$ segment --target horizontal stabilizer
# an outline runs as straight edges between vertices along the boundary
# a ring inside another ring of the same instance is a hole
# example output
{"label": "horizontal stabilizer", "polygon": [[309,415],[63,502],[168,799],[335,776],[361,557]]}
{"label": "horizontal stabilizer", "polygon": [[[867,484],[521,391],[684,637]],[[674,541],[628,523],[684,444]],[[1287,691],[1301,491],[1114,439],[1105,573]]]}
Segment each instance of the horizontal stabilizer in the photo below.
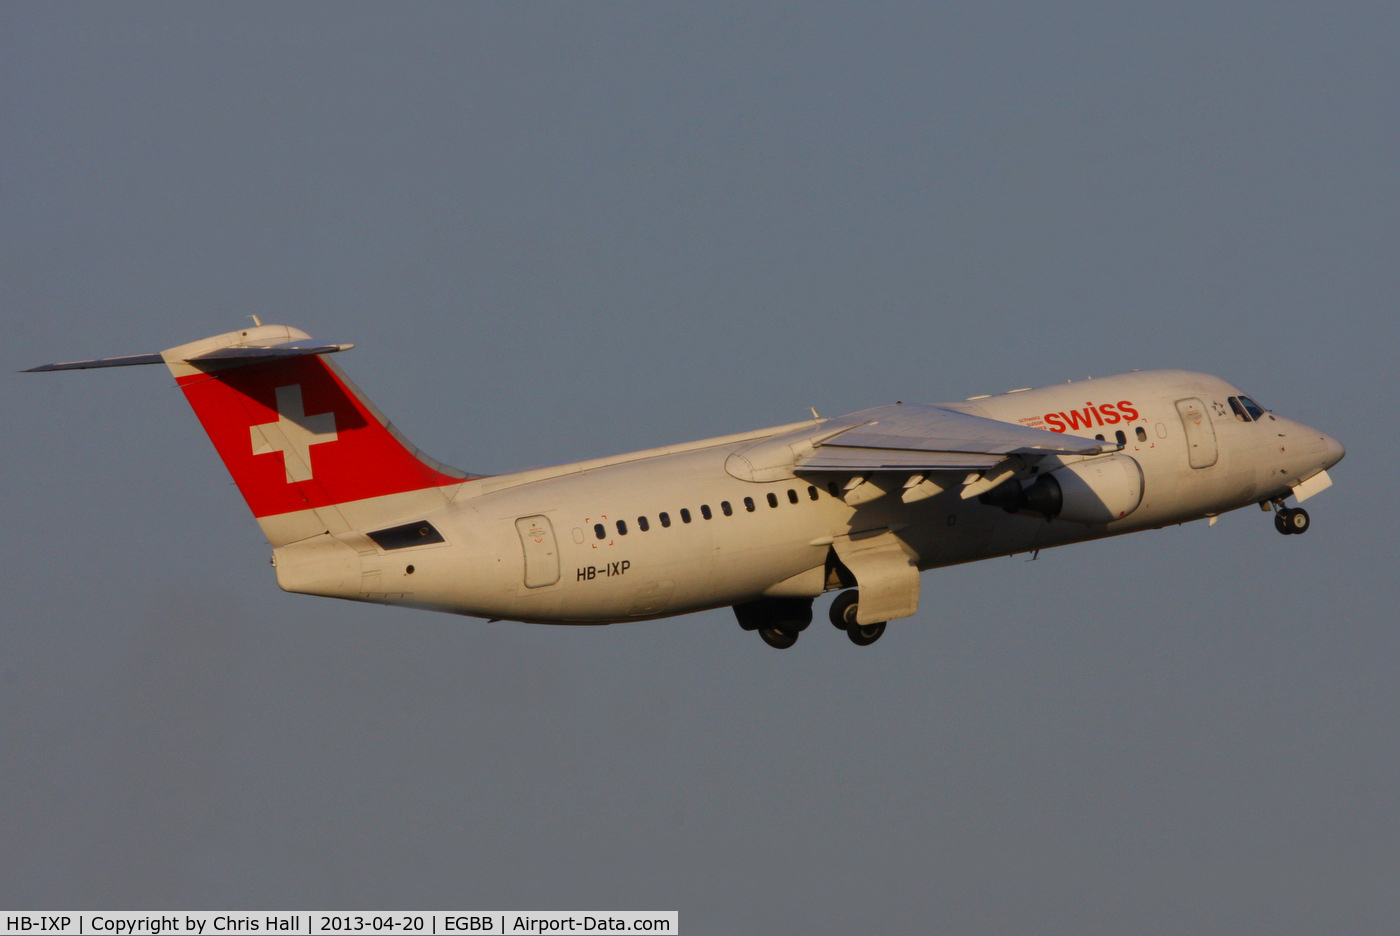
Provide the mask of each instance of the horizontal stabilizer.
{"label": "horizontal stabilizer", "polygon": [[190,362],[209,361],[238,361],[251,362],[260,359],[280,359],[307,355],[333,353],[354,348],[354,344],[316,344],[305,342],[290,342],[266,347],[225,347],[187,358]]}
{"label": "horizontal stabilizer", "polygon": [[[353,348],[354,344],[320,344],[304,341],[292,341],[268,346],[229,346],[217,348],[181,359],[191,363],[206,362],[235,362],[250,363],[291,358],[300,356],[333,353]],[[28,373],[157,364],[165,363],[165,356],[158,352],[145,354],[42,365],[22,371]]]}
{"label": "horizontal stabilizer", "polygon": [[28,373],[141,365],[160,364],[165,362],[161,353],[153,353],[98,359],[48,364],[27,369],[21,372]]}

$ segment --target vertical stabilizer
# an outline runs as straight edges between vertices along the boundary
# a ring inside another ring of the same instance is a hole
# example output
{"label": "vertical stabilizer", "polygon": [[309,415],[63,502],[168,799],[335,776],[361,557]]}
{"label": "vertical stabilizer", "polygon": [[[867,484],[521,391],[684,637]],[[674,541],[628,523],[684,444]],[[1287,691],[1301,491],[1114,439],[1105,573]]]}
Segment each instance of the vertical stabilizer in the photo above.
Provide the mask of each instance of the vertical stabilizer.
{"label": "vertical stabilizer", "polygon": [[270,542],[275,548],[323,533],[338,534],[387,524],[395,519],[443,508],[456,488],[471,476],[431,460],[408,442],[325,356],[354,346],[314,343],[305,332],[285,326],[259,326],[195,341],[160,353],[49,364],[29,370],[42,372],[166,363]]}
{"label": "vertical stabilizer", "polygon": [[449,489],[469,476],[428,458],[407,442],[325,355],[347,346],[314,344],[304,332],[283,326],[260,326],[183,345],[161,354],[269,540],[275,547],[324,532],[340,533],[445,505]]}

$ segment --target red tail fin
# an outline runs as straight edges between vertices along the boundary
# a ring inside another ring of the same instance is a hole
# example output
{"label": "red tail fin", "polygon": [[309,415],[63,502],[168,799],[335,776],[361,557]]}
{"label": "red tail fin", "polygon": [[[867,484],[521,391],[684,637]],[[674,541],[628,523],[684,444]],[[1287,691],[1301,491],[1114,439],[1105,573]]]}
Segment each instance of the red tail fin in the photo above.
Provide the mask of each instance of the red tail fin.
{"label": "red tail fin", "polygon": [[[320,353],[298,351],[295,340],[309,336],[280,326],[263,326],[186,345],[164,352],[165,360],[252,511],[273,539],[271,531],[284,525],[266,519],[296,512],[313,511],[324,520],[332,506],[457,484],[469,476],[435,462],[407,443],[341,372]],[[281,349],[264,347],[277,339]]]}
{"label": "red tail fin", "polygon": [[450,474],[406,446],[340,373],[318,354],[180,377],[176,379],[256,517],[260,517],[456,483],[466,476],[459,473]]}
{"label": "red tail fin", "polygon": [[314,344],[306,333],[284,326],[261,326],[211,337],[162,352],[43,365],[29,370],[42,372],[167,363],[274,548],[323,533],[342,533],[381,526],[397,517],[439,509],[447,504],[451,487],[471,477],[435,462],[410,445],[324,355],[353,346]]}

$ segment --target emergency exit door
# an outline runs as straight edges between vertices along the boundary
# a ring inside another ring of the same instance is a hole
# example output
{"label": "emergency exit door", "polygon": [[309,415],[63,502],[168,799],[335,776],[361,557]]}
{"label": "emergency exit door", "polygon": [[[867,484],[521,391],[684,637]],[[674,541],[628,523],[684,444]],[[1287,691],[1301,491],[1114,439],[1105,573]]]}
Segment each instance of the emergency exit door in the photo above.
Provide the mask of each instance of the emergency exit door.
{"label": "emergency exit door", "polygon": [[1205,405],[1198,398],[1188,398],[1175,402],[1184,428],[1190,467],[1199,469],[1210,467],[1216,464],[1218,457],[1217,442],[1215,432]]}
{"label": "emergency exit door", "polygon": [[560,579],[560,566],[557,546],[551,524],[548,518],[542,515],[519,518],[515,524],[522,543],[524,562],[524,585],[530,589],[554,584]]}

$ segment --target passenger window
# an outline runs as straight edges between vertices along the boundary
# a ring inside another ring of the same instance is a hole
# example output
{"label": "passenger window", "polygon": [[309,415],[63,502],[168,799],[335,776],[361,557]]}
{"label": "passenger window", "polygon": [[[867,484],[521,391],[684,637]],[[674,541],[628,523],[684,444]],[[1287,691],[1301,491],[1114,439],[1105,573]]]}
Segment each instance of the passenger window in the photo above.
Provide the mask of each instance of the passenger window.
{"label": "passenger window", "polygon": [[840,497],[840,487],[836,481],[829,481],[827,484],[827,488],[831,495],[838,498]]}
{"label": "passenger window", "polygon": [[778,500],[776,494],[772,492],[769,492],[766,498],[770,507],[775,508],[778,506]]}
{"label": "passenger window", "polygon": [[1236,418],[1242,422],[1250,422],[1251,420],[1246,411],[1239,398],[1231,396],[1228,400],[1230,406]]}
{"label": "passenger window", "polygon": [[1136,437],[1139,442],[1143,442],[1147,441],[1147,433],[1144,427],[1138,426],[1135,430]]}
{"label": "passenger window", "polygon": [[722,501],[720,506],[723,513],[726,517],[732,516],[732,507],[728,501]]}
{"label": "passenger window", "polygon": [[619,535],[626,535],[628,531],[625,520],[619,519],[616,523],[617,530]]}
{"label": "passenger window", "polygon": [[797,493],[794,489],[788,489],[787,494],[790,503],[796,504],[800,501]]}
{"label": "passenger window", "polygon": [[1106,441],[1103,434],[1096,434],[1095,437],[1096,440],[1101,442]]}
{"label": "passenger window", "polygon": [[1248,397],[1241,397],[1240,399],[1246,410],[1253,419],[1257,421],[1263,418],[1265,411],[1254,401]]}
{"label": "passenger window", "polygon": [[755,509],[755,505],[753,499],[750,497],[744,497],[744,503],[745,507],[748,512],[753,512]]}
{"label": "passenger window", "polygon": [[600,523],[594,524],[594,531],[597,539],[601,540],[606,538],[606,531],[604,525]]}
{"label": "passenger window", "polygon": [[687,507],[680,510],[680,515],[683,523],[688,524],[692,521],[690,512]]}
{"label": "passenger window", "polygon": [[637,524],[640,531],[645,532],[649,530],[649,522],[646,516],[642,516],[638,518]]}
{"label": "passenger window", "polygon": [[807,490],[808,490],[808,495],[810,500],[814,501],[818,500],[819,496],[818,492],[815,486],[809,486]]}
{"label": "passenger window", "polygon": [[701,514],[703,518],[707,520],[712,519],[712,513],[710,507],[707,505],[701,505]]}
{"label": "passenger window", "polygon": [[1126,444],[1126,434],[1121,430],[1117,430],[1115,433],[1115,438],[1119,444]]}
{"label": "passenger window", "polygon": [[671,524],[670,518],[668,512],[662,512],[658,515],[662,528],[669,528]]}

